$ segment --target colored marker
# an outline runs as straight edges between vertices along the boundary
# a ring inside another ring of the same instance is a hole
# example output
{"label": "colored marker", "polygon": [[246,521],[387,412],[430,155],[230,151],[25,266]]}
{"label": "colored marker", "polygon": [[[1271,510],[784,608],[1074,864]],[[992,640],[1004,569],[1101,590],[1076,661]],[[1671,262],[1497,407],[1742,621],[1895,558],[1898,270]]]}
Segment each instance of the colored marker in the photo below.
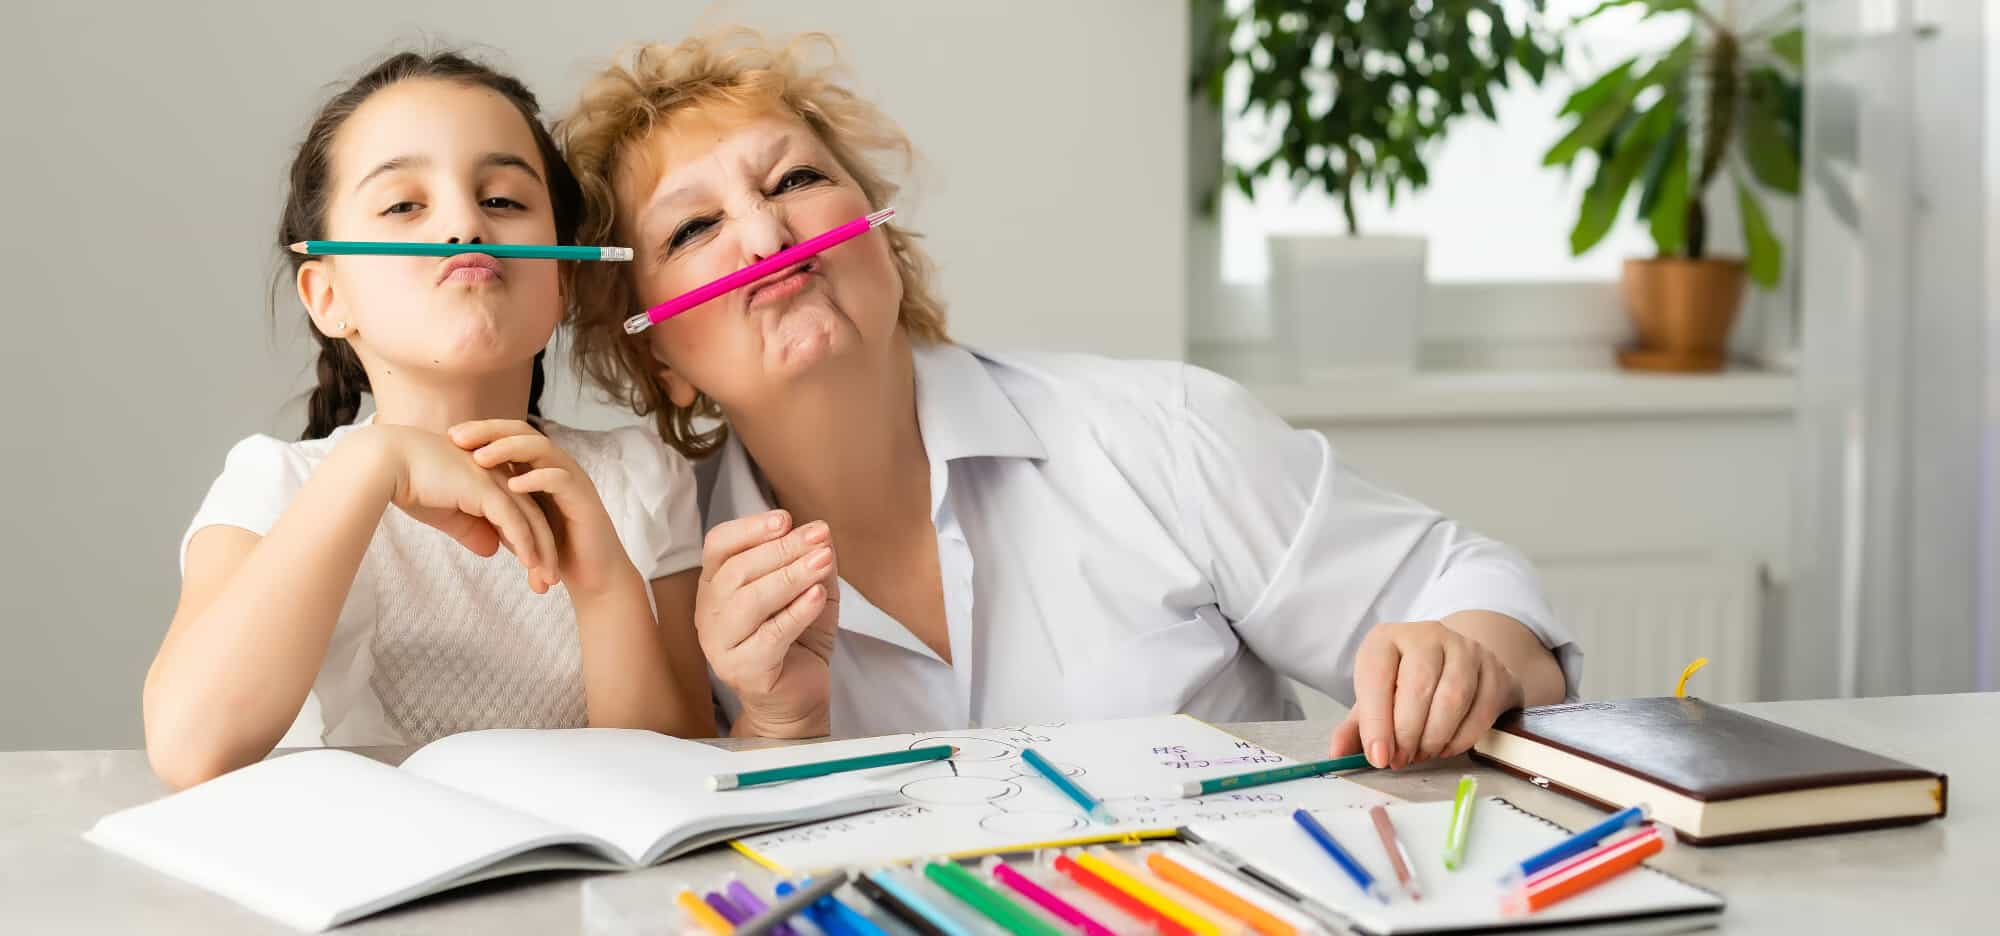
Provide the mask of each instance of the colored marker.
{"label": "colored marker", "polygon": [[1296,809],[1292,815],[1295,821],[1334,861],[1354,882],[1359,888],[1385,904],[1391,902],[1387,892],[1373,877],[1331,834],[1311,813],[1303,809]]}
{"label": "colored marker", "polygon": [[1449,870],[1456,870],[1464,863],[1466,846],[1472,814],[1476,801],[1477,782],[1473,776],[1460,777],[1447,830],[1447,837],[1443,854],[1444,865]]}
{"label": "colored marker", "polygon": [[1614,813],[1598,823],[1522,861],[1502,877],[1502,886],[1510,886],[1559,862],[1587,851],[1611,835],[1646,821],[1648,810],[1644,804],[1638,804]]}

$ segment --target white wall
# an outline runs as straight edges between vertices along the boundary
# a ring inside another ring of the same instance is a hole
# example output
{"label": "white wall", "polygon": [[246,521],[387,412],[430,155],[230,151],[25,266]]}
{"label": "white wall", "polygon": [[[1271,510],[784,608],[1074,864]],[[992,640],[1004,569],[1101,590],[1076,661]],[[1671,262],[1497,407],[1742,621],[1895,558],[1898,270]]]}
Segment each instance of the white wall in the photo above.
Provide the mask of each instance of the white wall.
{"label": "white wall", "polygon": [[[940,263],[954,334],[968,343],[1178,358],[1185,344],[1184,282],[1177,271],[1185,253],[1185,6],[1158,0],[1016,0],[1003,4],[801,0],[713,5],[622,0],[569,7],[349,0],[343,3],[23,4],[10,8],[0,42],[0,80],[10,132],[0,154],[7,224],[0,226],[0,294],[6,328],[0,395],[8,405],[3,476],[11,514],[0,563],[0,749],[137,746],[139,685],[177,594],[176,542],[231,442],[257,430],[294,436],[302,422],[289,394],[302,386],[310,359],[291,303],[267,314],[274,230],[289,149],[330,82],[411,41],[486,46],[490,60],[523,76],[553,110],[563,108],[592,66],[624,42],[678,38],[697,26],[739,21],[777,32],[824,28],[842,38],[861,89],[905,125],[925,160],[902,209]],[[571,386],[551,390],[551,415],[597,425],[619,416],[580,405]]]}

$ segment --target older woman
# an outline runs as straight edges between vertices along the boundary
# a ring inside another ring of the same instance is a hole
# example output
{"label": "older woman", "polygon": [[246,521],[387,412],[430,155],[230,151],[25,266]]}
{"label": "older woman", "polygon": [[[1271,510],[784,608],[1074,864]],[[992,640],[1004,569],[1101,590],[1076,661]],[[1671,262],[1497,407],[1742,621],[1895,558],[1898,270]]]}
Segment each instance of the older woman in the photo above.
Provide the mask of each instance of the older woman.
{"label": "older woman", "polygon": [[803,736],[1188,712],[1213,721],[1297,717],[1287,675],[1352,704],[1330,746],[1390,767],[1463,751],[1507,708],[1560,701],[1577,686],[1581,654],[1551,616],[1528,565],[1514,552],[1345,470],[1321,435],[1290,429],[1232,381],[1177,362],[1126,362],[1078,355],[985,353],[950,344],[922,251],[908,231],[884,227],[632,337],[619,327],[624,318],[887,204],[895,190],[878,159],[909,153],[899,129],[816,59],[823,36],[771,47],[753,34],[737,32],[642,48],[596,77],[561,133],[588,200],[585,242],[632,244],[637,258],[627,269],[579,274],[578,363],[690,456],[717,458],[697,616],[700,635],[736,733]]}

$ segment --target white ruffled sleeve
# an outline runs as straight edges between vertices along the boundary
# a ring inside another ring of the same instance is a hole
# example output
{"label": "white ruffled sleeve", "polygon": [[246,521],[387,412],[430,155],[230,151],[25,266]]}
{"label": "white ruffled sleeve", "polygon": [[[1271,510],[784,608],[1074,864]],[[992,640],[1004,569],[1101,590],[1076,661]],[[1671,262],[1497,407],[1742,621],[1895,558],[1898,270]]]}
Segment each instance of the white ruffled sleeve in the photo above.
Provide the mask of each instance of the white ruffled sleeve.
{"label": "white ruffled sleeve", "polygon": [[209,526],[233,526],[261,536],[266,535],[294,499],[311,473],[311,465],[295,445],[264,435],[253,435],[237,443],[228,453],[222,473],[216,478],[181,540],[179,552],[180,567],[184,574],[187,548],[196,533]]}
{"label": "white ruffled sleeve", "polygon": [[625,484],[624,511],[607,502],[616,528],[632,562],[648,582],[700,566],[703,532],[697,505],[697,481],[690,461],[659,439],[649,427],[633,426],[613,430],[616,454]]}

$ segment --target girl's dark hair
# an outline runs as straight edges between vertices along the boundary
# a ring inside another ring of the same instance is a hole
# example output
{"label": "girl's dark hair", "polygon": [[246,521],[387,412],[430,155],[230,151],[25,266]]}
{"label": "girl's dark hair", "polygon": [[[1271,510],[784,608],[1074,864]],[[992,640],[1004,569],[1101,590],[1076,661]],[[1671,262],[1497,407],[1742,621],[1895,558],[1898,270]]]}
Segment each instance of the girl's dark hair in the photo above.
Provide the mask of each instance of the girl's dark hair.
{"label": "girl's dark hair", "polygon": [[[313,120],[290,168],[288,191],[278,232],[278,246],[288,262],[282,271],[293,275],[308,258],[290,252],[289,244],[323,238],[331,190],[332,146],[338,128],[374,94],[404,80],[425,79],[449,81],[493,90],[512,102],[528,124],[543,162],[558,244],[575,244],[582,211],[582,192],[541,117],[537,99],[521,81],[452,51],[426,54],[405,51],[382,61],[327,101]],[[308,401],[308,422],[301,439],[323,438],[358,415],[361,395],[371,389],[361,362],[347,342],[309,328],[318,344],[317,384]],[[539,417],[539,399],[546,383],[542,351],[534,357],[528,413]]]}

